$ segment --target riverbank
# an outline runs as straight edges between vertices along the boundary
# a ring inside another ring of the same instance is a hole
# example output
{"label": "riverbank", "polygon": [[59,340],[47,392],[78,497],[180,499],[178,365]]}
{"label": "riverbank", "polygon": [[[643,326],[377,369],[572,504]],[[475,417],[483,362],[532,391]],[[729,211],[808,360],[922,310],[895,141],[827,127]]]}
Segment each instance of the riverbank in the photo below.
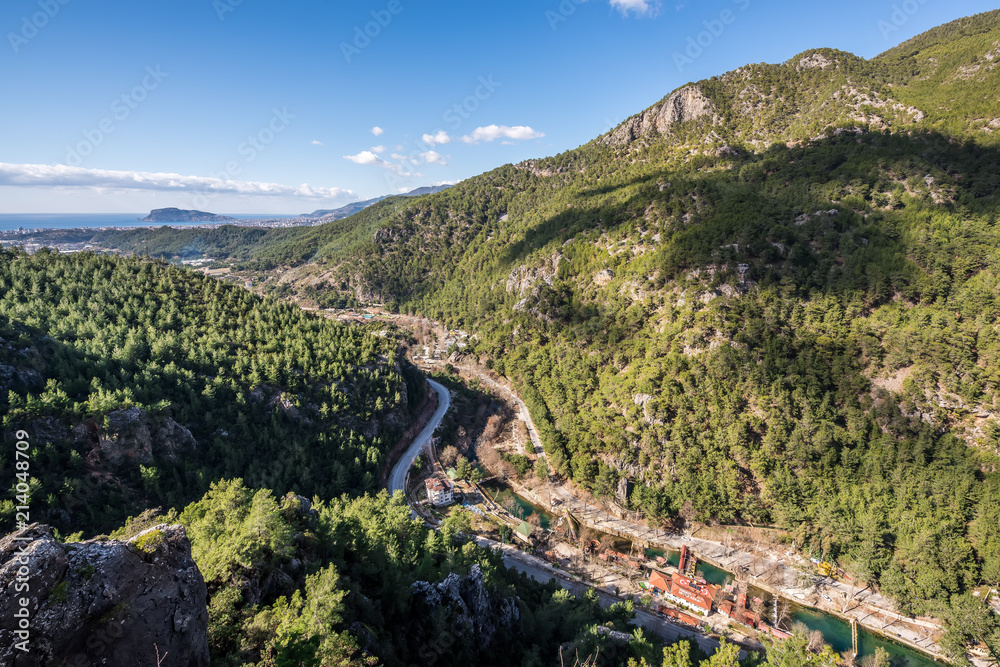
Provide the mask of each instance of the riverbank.
{"label": "riverbank", "polygon": [[[704,561],[749,581],[752,585],[779,597],[849,623],[852,618],[868,633],[906,647],[916,654],[910,664],[920,664],[920,659],[939,660],[942,654],[939,642],[942,631],[941,623],[935,619],[912,619],[893,612],[891,601],[866,588],[859,590],[849,584],[818,575],[809,561],[798,554],[733,549],[721,542],[680,535],[622,518],[584,497],[571,487],[554,484],[532,491],[530,496],[536,504],[556,512],[568,509],[581,525],[646,545],[675,551],[685,544]],[[496,376],[472,360],[453,355],[446,359],[441,353],[449,347],[439,342],[451,332],[430,321],[418,318],[396,317],[395,322],[406,325],[408,319],[426,328],[425,334],[435,338],[424,347],[423,365],[438,370],[446,363],[451,363],[467,378],[475,378],[515,405],[518,418],[526,425],[537,458],[545,458],[538,432],[526,408],[507,379]],[[987,663],[973,656],[970,661],[977,667],[987,667]]]}
{"label": "riverbank", "polygon": [[[940,622],[933,619],[909,618],[892,610],[890,601],[872,590],[816,574],[813,565],[801,556],[790,552],[780,553],[734,549],[721,542],[676,534],[625,519],[587,501],[573,487],[555,484],[550,481],[544,486],[532,490],[516,484],[518,493],[554,513],[568,510],[581,525],[651,547],[678,550],[684,545],[695,552],[701,560],[729,573],[774,596],[837,618],[849,624],[853,619],[869,634],[906,647],[932,662],[944,661],[943,652],[939,643],[943,630]],[[518,416],[524,421],[533,442],[537,442],[536,455],[544,457],[537,431],[526,409],[511,388],[489,376],[485,370],[470,364],[462,364],[459,369],[514,399],[520,409]],[[970,662],[977,667],[988,667],[987,663],[972,657]]]}
{"label": "riverbank", "polygon": [[[697,554],[699,559],[735,575],[739,575],[752,585],[773,595],[842,619],[849,623],[853,618],[868,632],[908,647],[935,660],[944,660],[938,641],[943,631],[939,622],[929,619],[908,618],[891,610],[887,599],[868,589],[859,590],[851,585],[812,573],[809,561],[794,554],[754,553],[729,548],[721,543],[675,534],[626,521],[577,497],[574,491],[564,486],[550,485],[551,496],[559,501],[558,507],[567,509],[584,525],[619,536],[629,536],[638,541],[675,550],[685,545]],[[978,667],[987,667],[987,663],[973,658],[972,663]],[[885,632],[891,626],[895,634]]]}

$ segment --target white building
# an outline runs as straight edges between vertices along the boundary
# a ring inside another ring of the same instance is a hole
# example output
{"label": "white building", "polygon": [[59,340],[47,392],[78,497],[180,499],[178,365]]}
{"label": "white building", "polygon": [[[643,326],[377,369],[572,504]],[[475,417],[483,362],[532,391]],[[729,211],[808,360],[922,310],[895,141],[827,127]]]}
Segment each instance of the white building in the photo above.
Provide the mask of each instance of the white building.
{"label": "white building", "polygon": [[450,481],[441,478],[433,477],[425,480],[425,484],[429,500],[433,506],[443,506],[451,504],[454,500],[454,487]]}

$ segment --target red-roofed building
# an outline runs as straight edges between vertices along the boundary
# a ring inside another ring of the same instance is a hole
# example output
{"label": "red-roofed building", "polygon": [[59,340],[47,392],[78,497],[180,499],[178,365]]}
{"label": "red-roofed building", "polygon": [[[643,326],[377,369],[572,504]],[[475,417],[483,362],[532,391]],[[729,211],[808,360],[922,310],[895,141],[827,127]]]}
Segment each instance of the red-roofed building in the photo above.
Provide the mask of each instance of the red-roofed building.
{"label": "red-roofed building", "polygon": [[432,477],[425,480],[425,485],[430,503],[436,506],[442,506],[450,504],[454,501],[454,487],[449,480],[436,477]]}
{"label": "red-roofed building", "polygon": [[689,578],[679,575],[674,575],[670,581],[669,590],[664,593],[664,597],[678,604],[703,614],[707,615],[711,613],[714,599],[719,587],[711,585],[697,583]]}
{"label": "red-roofed building", "polygon": [[[765,628],[759,613],[753,611],[748,603],[746,584],[738,584],[728,590],[735,590],[736,594],[736,600],[727,600],[719,605],[719,612],[723,615],[737,622],[753,628]],[[760,607],[763,603],[759,598],[755,598],[754,603]]]}
{"label": "red-roofed building", "polygon": [[670,581],[668,576],[658,571],[654,570],[650,573],[649,582],[650,587],[656,589],[662,593],[670,592]]}
{"label": "red-roofed building", "polygon": [[664,607],[660,606],[658,611],[665,617],[679,622],[692,627],[699,627],[699,621],[694,617],[674,609]]}

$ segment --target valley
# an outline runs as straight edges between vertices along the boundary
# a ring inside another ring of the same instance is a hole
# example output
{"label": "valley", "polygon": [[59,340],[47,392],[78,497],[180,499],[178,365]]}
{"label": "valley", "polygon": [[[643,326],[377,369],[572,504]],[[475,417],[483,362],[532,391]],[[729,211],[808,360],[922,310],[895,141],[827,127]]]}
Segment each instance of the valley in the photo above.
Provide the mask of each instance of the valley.
{"label": "valley", "polygon": [[[867,631],[861,641],[869,648],[856,657],[873,656],[875,647],[886,647],[904,666],[925,667],[942,658],[940,639],[944,630],[939,620],[910,618],[895,612],[893,602],[856,583],[820,575],[808,559],[771,540],[748,544],[746,539],[734,541],[730,535],[744,527],[704,527],[696,525],[680,533],[633,522],[613,513],[608,505],[591,497],[585,500],[567,484],[549,479],[526,488],[505,474],[504,478],[524,499],[524,512],[548,512],[541,527],[553,529],[556,516],[566,512],[593,534],[617,536],[649,553],[666,550],[676,553],[682,548],[692,549],[698,558],[722,569],[720,583],[739,577],[760,591],[815,610],[794,613],[788,623],[805,622],[810,627],[823,627],[826,642],[851,646],[850,626],[844,621],[838,626],[834,619],[854,619]],[[529,444],[539,443],[538,449],[523,443],[520,451],[544,459],[538,434],[522,401],[510,389],[507,379],[491,377],[486,369],[462,359],[455,347],[456,333],[430,320],[371,314],[375,321],[406,327],[414,334],[414,362],[428,370],[449,363],[465,382],[474,379],[511,403],[510,410],[530,434]],[[563,566],[555,570],[546,561],[519,550],[516,544],[503,547],[507,564],[542,582],[553,579],[577,594],[584,583],[632,598],[638,607],[644,592],[633,577],[623,577],[597,565],[587,565],[580,547],[563,534],[572,557],[556,560]],[[744,634],[736,625],[715,613],[711,623],[713,636],[721,635],[758,651],[763,648],[759,641]],[[692,632],[665,621],[642,624],[668,639]],[[424,450],[426,457],[438,457],[428,446],[442,412],[413,445]],[[414,448],[394,467],[393,480],[404,479],[417,453]],[[700,531],[728,533],[724,542],[697,537]],[[417,478],[408,494],[412,502],[423,482]],[[334,318],[349,321],[358,316],[351,313],[329,313]],[[438,521],[417,507],[415,511],[433,526]],[[973,657],[972,664],[985,667],[989,662]],[[443,386],[433,381],[432,386],[443,397]],[[479,544],[500,545],[480,536]],[[391,491],[404,488],[394,482]]]}
{"label": "valley", "polygon": [[[1000,67],[1000,9],[941,24],[869,59],[832,48],[812,48],[777,63],[753,63],[684,84],[573,150],[503,164],[450,186],[391,187],[393,194],[249,227],[191,208],[155,208],[150,219],[208,220],[203,228],[67,229],[2,234],[0,252],[0,413],[5,436],[19,445],[0,454],[0,586],[19,584],[18,545],[30,542],[33,597],[0,599],[0,661],[14,660],[15,602],[38,624],[28,667],[74,662],[163,663],[159,643],[194,667],[481,665],[485,667],[925,667],[932,662],[987,667],[1000,662]],[[28,164],[16,188],[64,177],[105,189],[135,182],[163,193],[207,183],[227,196],[330,201],[347,190]],[[396,176],[445,166],[454,153],[546,137],[530,126],[495,125],[422,135],[425,150],[405,157],[395,139],[336,158]],[[183,592],[159,597],[137,583],[182,581]],[[387,131],[365,115],[360,133],[366,145]],[[326,143],[294,130],[296,140],[320,154]],[[124,627],[130,638],[88,643]]]}

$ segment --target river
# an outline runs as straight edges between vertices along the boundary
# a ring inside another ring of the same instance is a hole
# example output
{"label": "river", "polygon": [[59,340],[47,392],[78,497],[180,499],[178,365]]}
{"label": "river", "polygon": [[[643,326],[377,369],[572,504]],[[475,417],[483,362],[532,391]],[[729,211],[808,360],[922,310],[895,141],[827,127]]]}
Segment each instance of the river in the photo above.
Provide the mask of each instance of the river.
{"label": "river", "polygon": [[[810,630],[820,631],[826,643],[839,653],[849,651],[852,647],[852,637],[850,625],[839,617],[814,609],[791,603],[789,613],[792,624],[801,624]],[[875,654],[877,648],[882,648],[890,654],[892,667],[933,667],[939,664],[924,654],[886,639],[859,626],[858,630],[859,650],[858,659]],[[515,504],[515,514],[526,521],[533,513],[539,516],[541,526],[547,529],[558,521],[550,512],[517,494],[508,486],[492,482],[490,490],[496,492],[495,501],[502,506],[512,498]],[[710,564],[698,561],[697,574],[712,584],[724,586],[734,579],[733,574]],[[645,549],[646,558],[664,557],[674,568],[679,564],[679,551],[657,549]],[[628,540],[612,536],[616,543],[616,549],[628,553],[632,545]],[[766,608],[771,609],[771,596],[763,591],[752,589],[752,594],[767,601]],[[588,527],[589,532],[598,540],[606,534]]]}

